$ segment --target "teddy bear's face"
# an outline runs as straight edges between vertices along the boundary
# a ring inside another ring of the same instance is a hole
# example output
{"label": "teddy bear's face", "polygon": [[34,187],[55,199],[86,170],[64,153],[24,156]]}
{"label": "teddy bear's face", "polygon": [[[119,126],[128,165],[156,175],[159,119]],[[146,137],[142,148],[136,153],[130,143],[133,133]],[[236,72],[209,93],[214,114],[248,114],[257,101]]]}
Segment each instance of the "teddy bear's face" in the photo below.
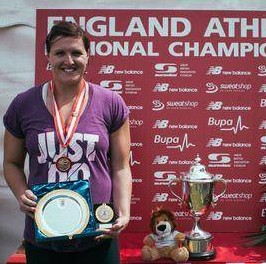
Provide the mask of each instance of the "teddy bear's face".
{"label": "teddy bear's face", "polygon": [[155,232],[158,236],[163,237],[165,237],[171,234],[173,228],[172,223],[168,217],[167,215],[163,214],[155,219]]}

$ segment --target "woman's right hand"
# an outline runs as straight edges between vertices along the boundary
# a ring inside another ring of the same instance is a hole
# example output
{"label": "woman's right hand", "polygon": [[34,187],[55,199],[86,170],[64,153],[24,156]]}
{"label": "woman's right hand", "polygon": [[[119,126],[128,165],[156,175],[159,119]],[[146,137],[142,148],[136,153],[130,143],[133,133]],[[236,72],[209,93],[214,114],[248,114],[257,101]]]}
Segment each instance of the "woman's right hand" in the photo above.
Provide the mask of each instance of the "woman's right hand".
{"label": "woman's right hand", "polygon": [[19,202],[20,210],[27,215],[33,218],[34,218],[34,213],[36,208],[37,202],[37,196],[33,194],[33,193],[30,189],[26,190],[25,191],[19,198]]}

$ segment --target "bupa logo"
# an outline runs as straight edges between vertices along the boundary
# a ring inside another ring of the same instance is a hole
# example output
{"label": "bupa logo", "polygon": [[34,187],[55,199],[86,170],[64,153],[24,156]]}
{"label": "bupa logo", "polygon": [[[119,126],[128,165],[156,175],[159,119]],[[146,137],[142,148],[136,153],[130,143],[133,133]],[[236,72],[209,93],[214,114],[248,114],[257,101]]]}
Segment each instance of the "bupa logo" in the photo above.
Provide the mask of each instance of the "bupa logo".
{"label": "bupa logo", "polygon": [[264,98],[260,100],[260,106],[261,108],[265,108],[266,106],[266,99]]}
{"label": "bupa logo", "polygon": [[173,74],[177,73],[177,65],[174,63],[159,63],[155,64],[155,70],[156,70],[155,72],[159,74]]}
{"label": "bupa logo", "polygon": [[249,127],[244,125],[243,126],[242,117],[240,116],[238,116],[237,120],[229,119],[217,119],[214,117],[209,117],[208,122],[208,126],[215,126],[224,131],[231,131],[235,134],[236,134],[244,130],[245,129],[249,129]]}
{"label": "bupa logo", "polygon": [[264,217],[265,219],[266,215],[266,208],[263,208],[261,213],[261,217]]}
{"label": "bupa logo", "polygon": [[112,74],[114,72],[115,66],[113,65],[103,65],[98,72],[100,74]]}
{"label": "bupa logo", "polygon": [[219,89],[219,87],[213,83],[206,83],[205,85],[207,89],[206,88],[206,93],[216,93]]}
{"label": "bupa logo", "polygon": [[137,165],[141,164],[141,162],[137,160],[133,157],[133,152],[131,149],[129,156],[129,162],[131,166]]}
{"label": "bupa logo", "polygon": [[223,67],[221,66],[210,66],[206,74],[209,75],[218,75],[222,73],[222,71]]}
{"label": "bupa logo", "polygon": [[159,111],[165,108],[164,102],[163,104],[160,100],[153,100],[152,103],[153,105],[152,110],[155,111]]}
{"label": "bupa logo", "polygon": [[212,212],[208,215],[207,220],[213,220],[214,221],[221,220],[223,215],[223,212],[219,211],[215,212]]}
{"label": "bupa logo", "polygon": [[122,93],[122,87],[123,89],[122,82],[123,81],[117,80],[104,80],[100,82],[100,85],[105,88],[109,89],[113,91],[115,91],[119,93]]}

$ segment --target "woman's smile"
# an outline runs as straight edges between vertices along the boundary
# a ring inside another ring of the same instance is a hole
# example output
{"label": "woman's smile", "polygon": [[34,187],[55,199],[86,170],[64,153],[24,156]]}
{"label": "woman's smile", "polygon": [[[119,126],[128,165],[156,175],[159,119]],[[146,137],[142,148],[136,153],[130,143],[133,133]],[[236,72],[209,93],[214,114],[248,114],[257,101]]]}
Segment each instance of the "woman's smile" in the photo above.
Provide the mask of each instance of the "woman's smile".
{"label": "woman's smile", "polygon": [[48,59],[51,66],[54,82],[58,84],[67,85],[72,85],[75,83],[80,82],[83,77],[87,65],[88,59],[88,55],[84,47],[83,43],[82,38],[62,37],[56,40],[55,40],[51,47],[51,49],[48,55]]}

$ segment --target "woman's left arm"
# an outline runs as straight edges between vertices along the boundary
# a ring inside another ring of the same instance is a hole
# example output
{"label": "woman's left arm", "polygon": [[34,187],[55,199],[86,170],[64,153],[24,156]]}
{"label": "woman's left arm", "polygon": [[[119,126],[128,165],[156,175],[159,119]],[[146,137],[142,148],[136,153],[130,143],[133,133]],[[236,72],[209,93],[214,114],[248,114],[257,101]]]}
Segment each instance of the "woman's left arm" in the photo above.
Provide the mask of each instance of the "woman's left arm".
{"label": "woman's left arm", "polygon": [[128,225],[130,216],[130,208],[132,188],[132,180],[131,171],[129,163],[130,143],[130,139],[129,120],[127,119],[125,123],[116,131],[110,135],[110,141],[111,165],[113,188],[113,200],[116,213],[118,217],[111,230],[111,233],[114,235],[120,232]]}

